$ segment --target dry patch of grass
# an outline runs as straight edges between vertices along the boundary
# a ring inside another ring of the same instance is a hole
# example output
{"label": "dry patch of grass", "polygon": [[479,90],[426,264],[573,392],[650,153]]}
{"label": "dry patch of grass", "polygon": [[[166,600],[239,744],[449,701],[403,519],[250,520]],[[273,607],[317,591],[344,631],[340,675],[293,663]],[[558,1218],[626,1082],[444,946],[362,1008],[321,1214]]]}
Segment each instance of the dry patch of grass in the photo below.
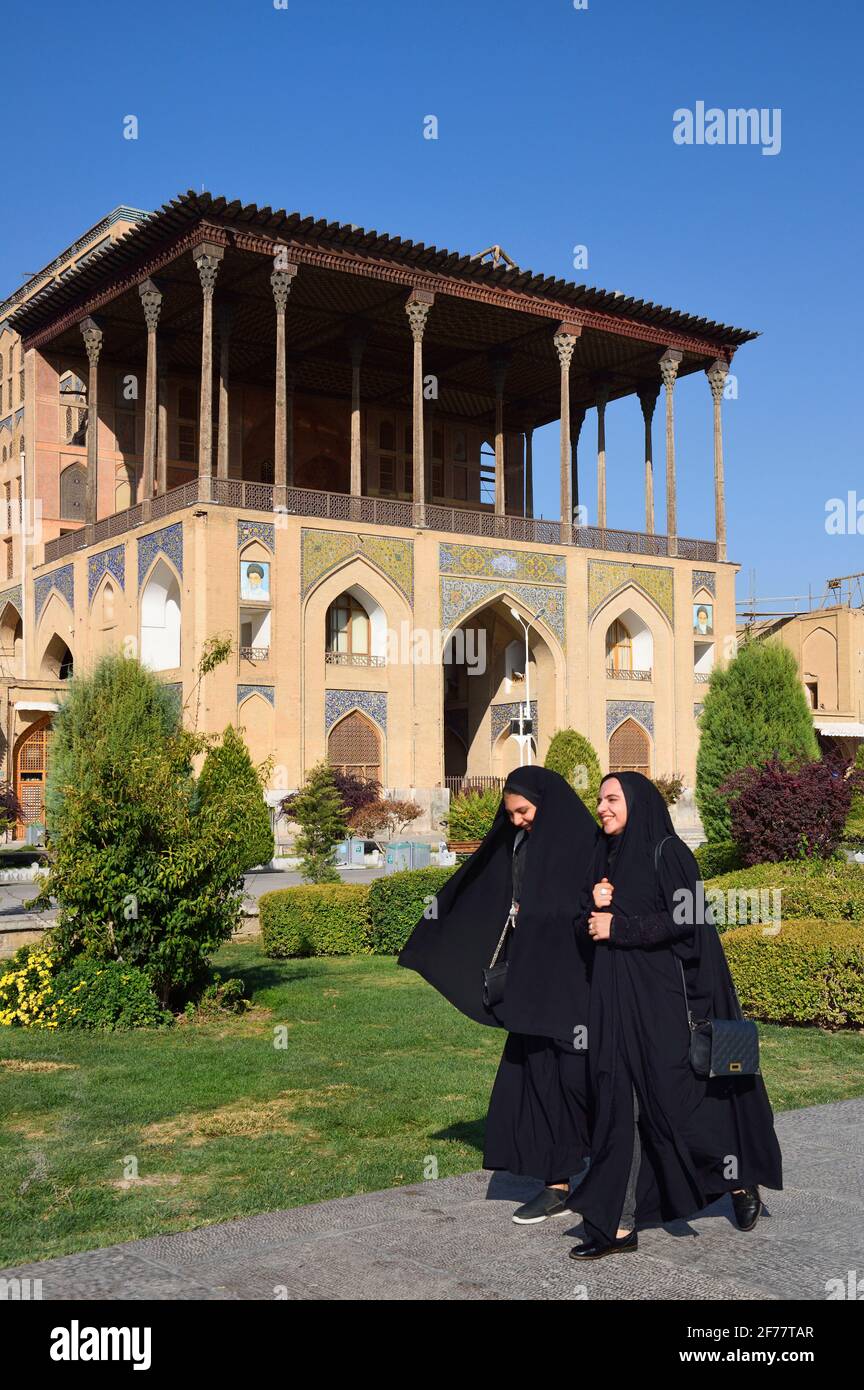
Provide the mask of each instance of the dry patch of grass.
{"label": "dry patch of grass", "polygon": [[75,1064],[60,1063],[51,1061],[33,1061],[18,1059],[0,1059],[0,1066],[10,1071],[27,1072],[52,1072],[60,1070],[71,1070],[78,1069]]}
{"label": "dry patch of grass", "polygon": [[161,1145],[181,1140],[192,1146],[198,1146],[215,1137],[239,1137],[258,1138],[276,1133],[289,1134],[303,1134],[310,1139],[320,1137],[292,1117],[296,1109],[325,1109],[334,1101],[358,1092],[359,1088],[344,1084],[335,1083],[321,1088],[286,1090],[271,1100],[255,1102],[245,1099],[213,1110],[174,1117],[148,1125],[142,1132],[142,1139],[146,1144]]}

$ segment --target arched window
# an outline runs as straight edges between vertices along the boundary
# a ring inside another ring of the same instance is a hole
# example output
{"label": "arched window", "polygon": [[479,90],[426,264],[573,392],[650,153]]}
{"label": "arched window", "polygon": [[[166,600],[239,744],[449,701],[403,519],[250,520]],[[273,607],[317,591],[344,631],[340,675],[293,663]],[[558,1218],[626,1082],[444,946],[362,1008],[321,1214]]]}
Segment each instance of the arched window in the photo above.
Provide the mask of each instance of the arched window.
{"label": "arched window", "polygon": [[328,740],[328,761],[334,770],[351,773],[364,780],[373,779],[380,782],[381,769],[380,740],[376,726],[365,716],[357,711],[353,711],[338,722],[331,731]]}
{"label": "arched window", "polygon": [[633,651],[631,634],[623,622],[617,619],[610,625],[606,635],[606,668],[613,671],[633,670]]}
{"label": "arched window", "polygon": [[609,773],[630,770],[639,772],[646,776],[650,776],[650,740],[645,730],[633,718],[627,718],[612,734],[609,741]]}
{"label": "arched window", "polygon": [[73,671],[73,656],[67,644],[56,632],[51,638],[47,646],[42,660],[41,671],[42,676],[51,679],[66,680],[72,677]]}
{"label": "arched window", "polygon": [[370,651],[370,625],[368,613],[352,594],[346,592],[340,595],[329,607],[327,613],[327,652],[333,654],[342,654],[348,657],[355,656],[369,657]]}
{"label": "arched window", "polygon": [[173,572],[164,560],[160,559],[154,567],[146,584],[141,598],[141,663],[154,671],[175,669],[180,666],[181,639],[181,599],[179,585]]}
{"label": "arched window", "polygon": [[[60,475],[60,519],[65,520],[85,520],[86,470],[82,465],[73,464],[63,469]],[[67,410],[67,415],[72,413]]]}

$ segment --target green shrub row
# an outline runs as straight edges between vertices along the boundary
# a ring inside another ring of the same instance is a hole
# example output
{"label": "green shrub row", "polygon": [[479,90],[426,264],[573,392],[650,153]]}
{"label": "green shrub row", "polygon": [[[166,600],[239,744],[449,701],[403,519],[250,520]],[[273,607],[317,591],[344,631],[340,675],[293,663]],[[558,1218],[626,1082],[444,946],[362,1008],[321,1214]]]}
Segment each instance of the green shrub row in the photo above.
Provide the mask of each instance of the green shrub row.
{"label": "green shrub row", "polygon": [[397,954],[440,887],[455,872],[452,867],[436,867],[403,871],[376,879],[368,884],[348,884],[302,885],[263,894],[259,902],[262,943],[266,955],[277,958],[320,955]]}
{"label": "green shrub row", "polygon": [[718,841],[701,844],[694,852],[702,878],[707,880],[742,868],[739,850],[733,841]]}
{"label": "green shrub row", "polygon": [[807,1024],[830,1028],[864,1026],[864,926],[850,922],[801,921],[785,922],[777,935],[765,936],[761,926],[740,927],[723,935],[723,944],[743,1010],[748,1017],[778,1024]]}
{"label": "green shrub row", "polygon": [[[839,859],[792,861],[760,864],[714,877],[705,883],[706,895],[718,891],[727,895],[734,891],[738,905],[750,907],[746,921],[766,922],[774,919],[777,900],[774,890],[779,890],[779,903],[781,920],[864,921],[864,866]],[[718,921],[718,928],[722,931],[724,926]],[[736,925],[742,923],[739,915]]]}

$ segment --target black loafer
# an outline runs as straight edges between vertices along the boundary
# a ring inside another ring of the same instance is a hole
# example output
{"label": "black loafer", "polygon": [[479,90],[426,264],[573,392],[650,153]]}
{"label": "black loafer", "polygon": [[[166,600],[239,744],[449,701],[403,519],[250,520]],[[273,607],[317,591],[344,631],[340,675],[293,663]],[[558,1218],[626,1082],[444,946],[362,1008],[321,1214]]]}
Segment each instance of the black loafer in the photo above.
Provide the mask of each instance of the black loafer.
{"label": "black loafer", "polygon": [[616,1253],[623,1253],[638,1250],[638,1236],[635,1230],[623,1237],[615,1238],[612,1242],[590,1241],[578,1246],[574,1246],[569,1253],[570,1258],[576,1260],[583,1260],[596,1259]]}
{"label": "black loafer", "polygon": [[762,1204],[758,1187],[749,1187],[740,1192],[733,1192],[731,1195],[738,1228],[743,1231],[749,1231],[755,1226],[762,1209]]}

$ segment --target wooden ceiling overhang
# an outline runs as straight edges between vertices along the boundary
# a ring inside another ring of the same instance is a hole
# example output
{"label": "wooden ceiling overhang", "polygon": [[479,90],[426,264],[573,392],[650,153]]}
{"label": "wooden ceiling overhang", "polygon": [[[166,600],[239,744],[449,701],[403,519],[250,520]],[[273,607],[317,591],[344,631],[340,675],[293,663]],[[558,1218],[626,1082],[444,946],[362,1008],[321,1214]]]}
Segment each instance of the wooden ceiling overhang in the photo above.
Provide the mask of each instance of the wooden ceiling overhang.
{"label": "wooden ceiling overhang", "polygon": [[81,359],[80,320],[93,316],[104,329],[102,360],[133,366],[145,363],[147,334],[137,286],[152,277],[164,293],[158,330],[170,371],[196,375],[201,363],[202,293],[192,250],[209,241],[223,249],[214,296],[217,340],[222,308],[230,313],[230,380],[272,386],[275,372],[275,308],[269,280],[276,254],[298,267],[287,302],[286,341],[298,392],[351,398],[351,341],[362,338],[361,398],[366,405],[411,409],[413,346],[404,304],[412,290],[435,295],[423,338],[423,369],[438,379],[437,408],[443,415],[486,424],[495,412],[494,364],[505,359],[505,424],[517,428],[536,427],[560,417],[560,364],[552,338],[562,325],[576,337],[570,372],[572,409],[592,406],[602,388],[611,400],[660,384],[659,358],[668,348],[682,353],[678,377],[702,370],[719,357],[729,363],[738,345],[758,335],[601,291],[485,263],[361,230],[190,194],[167,206],[66,278],[39,292],[10,320],[28,348]]}

